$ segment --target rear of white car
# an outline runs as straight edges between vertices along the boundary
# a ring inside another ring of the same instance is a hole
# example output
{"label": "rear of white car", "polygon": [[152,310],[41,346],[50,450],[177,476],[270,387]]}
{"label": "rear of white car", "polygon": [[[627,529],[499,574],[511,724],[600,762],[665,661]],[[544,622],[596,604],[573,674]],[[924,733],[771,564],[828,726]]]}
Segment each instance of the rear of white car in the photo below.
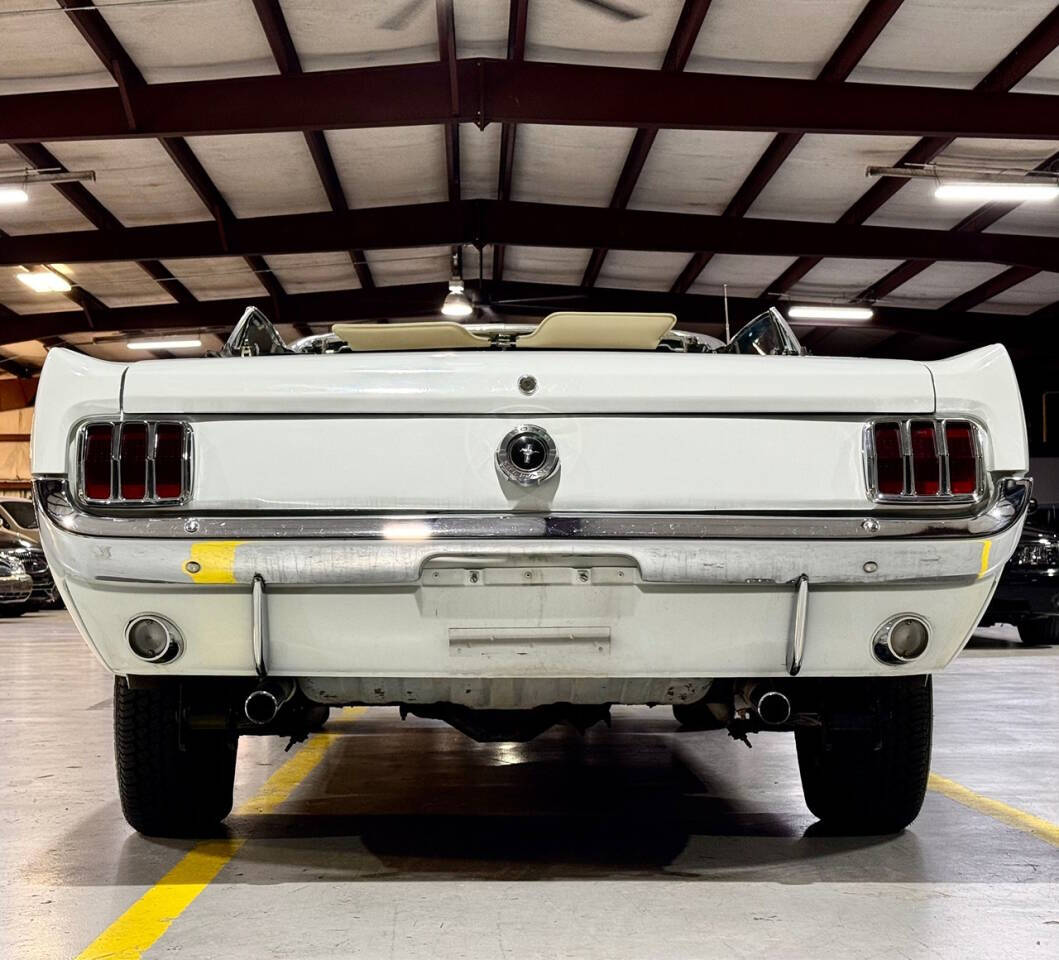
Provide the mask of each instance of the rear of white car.
{"label": "rear of white car", "polygon": [[[937,363],[709,353],[513,349],[386,351],[109,364],[59,350],[50,353],[38,394],[33,456],[43,540],[58,584],[85,638],[162,738],[186,727],[208,759],[196,762],[183,745],[180,763],[220,770],[221,791],[198,809],[197,821],[225,815],[236,736],[249,732],[302,733],[321,704],[394,704],[419,715],[441,717],[480,739],[523,739],[560,720],[589,726],[614,703],[672,704],[687,725],[726,726],[737,736],[768,727],[797,731],[809,805],[820,815],[883,829],[914,818],[929,755],[929,674],[950,662],[969,637],[1019,536],[1029,491],[1025,435],[1017,386],[1004,349],[992,347]],[[889,786],[868,811],[833,772],[897,736],[918,758],[887,756]],[[172,832],[180,817],[156,799],[125,804],[130,821],[148,831]],[[866,719],[842,730],[853,701]],[[167,703],[161,715],[143,704]]]}

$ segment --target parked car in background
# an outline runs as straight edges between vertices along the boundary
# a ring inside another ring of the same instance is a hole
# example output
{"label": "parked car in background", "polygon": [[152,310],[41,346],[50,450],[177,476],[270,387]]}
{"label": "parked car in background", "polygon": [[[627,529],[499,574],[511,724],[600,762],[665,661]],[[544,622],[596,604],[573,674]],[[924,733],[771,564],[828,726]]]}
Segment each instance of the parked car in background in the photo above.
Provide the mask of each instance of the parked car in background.
{"label": "parked car in background", "polygon": [[0,548],[0,616],[18,616],[25,611],[33,589],[33,579],[27,574],[21,561],[13,550]]}
{"label": "parked car in background", "polygon": [[29,596],[20,601],[12,601],[6,609],[7,615],[17,615],[39,609],[55,607],[61,605],[61,599],[57,590],[44,552],[37,542],[5,530],[0,530],[0,554],[18,561],[24,572],[31,580],[31,591]]}
{"label": "parked car in background", "polygon": [[998,587],[982,621],[982,625],[1009,623],[1017,627],[1023,643],[1031,645],[1059,643],[1059,505],[1038,506],[1027,519],[1020,541],[1006,567]]}
{"label": "parked car in background", "polygon": [[37,544],[41,543],[34,502],[28,499],[14,498],[0,498],[0,528],[20,536]]}

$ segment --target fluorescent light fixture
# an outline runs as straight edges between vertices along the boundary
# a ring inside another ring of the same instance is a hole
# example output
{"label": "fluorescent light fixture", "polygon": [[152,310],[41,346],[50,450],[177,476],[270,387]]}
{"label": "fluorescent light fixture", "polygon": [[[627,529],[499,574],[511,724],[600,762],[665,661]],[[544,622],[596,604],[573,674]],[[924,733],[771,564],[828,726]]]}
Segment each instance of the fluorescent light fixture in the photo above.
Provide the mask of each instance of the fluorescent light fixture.
{"label": "fluorescent light fixture", "polygon": [[184,338],[182,339],[138,340],[126,342],[127,348],[131,350],[151,350],[188,349],[202,346],[199,338]]}
{"label": "fluorescent light fixture", "polygon": [[71,284],[62,276],[48,269],[30,271],[25,270],[16,274],[18,280],[36,293],[64,293],[71,290]]}
{"label": "fluorescent light fixture", "polygon": [[16,205],[28,202],[28,193],[24,190],[20,188],[0,186],[0,205]]}
{"label": "fluorescent light fixture", "polygon": [[994,201],[1017,202],[1042,202],[1054,200],[1059,196],[1059,183],[1023,182],[952,182],[939,184],[934,193],[935,198],[948,201],[964,201],[985,202]]}
{"label": "fluorescent light fixture", "polygon": [[466,318],[472,314],[474,308],[464,291],[463,281],[458,277],[453,277],[449,283],[449,292],[445,298],[441,310],[442,314],[447,317],[457,319]]}
{"label": "fluorescent light fixture", "polygon": [[874,311],[868,307],[799,305],[790,307],[787,314],[788,319],[801,320],[835,320],[866,321],[871,319],[874,315]]}

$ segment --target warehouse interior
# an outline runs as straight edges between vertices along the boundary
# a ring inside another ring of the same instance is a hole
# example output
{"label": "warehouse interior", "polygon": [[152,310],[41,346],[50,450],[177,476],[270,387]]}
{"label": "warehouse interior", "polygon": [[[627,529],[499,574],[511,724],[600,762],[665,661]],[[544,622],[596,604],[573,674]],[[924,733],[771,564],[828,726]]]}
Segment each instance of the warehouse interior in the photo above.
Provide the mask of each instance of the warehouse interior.
{"label": "warehouse interior", "polygon": [[[248,306],[261,310],[287,342],[328,332],[335,323],[434,321],[457,281],[479,323],[534,323],[557,310],[674,313],[679,329],[721,338],[775,306],[811,355],[932,361],[1000,342],[1017,372],[1037,502],[1059,504],[1059,201],[1059,29],[1055,0],[222,0],[0,0],[0,497],[32,497],[31,434],[40,371],[52,349],[123,363],[216,355]],[[0,955],[7,957],[746,957],[776,951],[791,957],[1059,956],[1059,645],[1025,645],[1012,624],[984,625],[935,684],[934,758],[923,812],[909,829],[888,836],[839,835],[821,828],[801,802],[796,758],[779,733],[753,737],[751,751],[722,732],[683,730],[667,708],[615,707],[609,728],[553,729],[530,743],[476,743],[439,721],[399,715],[397,708],[334,708],[324,730],[293,749],[274,736],[241,744],[233,813],[217,836],[173,840],[140,836],[122,821],[113,787],[111,680],[62,608],[0,620],[2,779]],[[1043,201],[939,196],[948,182],[1038,187]]]}

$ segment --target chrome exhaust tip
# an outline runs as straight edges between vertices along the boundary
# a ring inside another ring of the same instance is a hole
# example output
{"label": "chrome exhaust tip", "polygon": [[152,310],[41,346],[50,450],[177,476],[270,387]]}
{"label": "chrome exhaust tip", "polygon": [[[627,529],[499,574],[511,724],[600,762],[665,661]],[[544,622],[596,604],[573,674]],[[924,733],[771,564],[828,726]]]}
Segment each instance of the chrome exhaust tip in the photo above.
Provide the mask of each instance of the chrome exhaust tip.
{"label": "chrome exhaust tip", "polygon": [[769,689],[763,692],[757,700],[756,708],[761,721],[768,725],[782,725],[790,720],[792,713],[790,699],[781,691]]}
{"label": "chrome exhaust tip", "polygon": [[244,702],[244,714],[249,721],[256,725],[265,725],[274,720],[280,709],[293,694],[293,685],[274,681],[266,681],[249,693]]}
{"label": "chrome exhaust tip", "polygon": [[916,661],[926,652],[929,643],[930,629],[928,622],[921,616],[910,613],[904,613],[890,618],[879,627],[873,638],[873,654],[880,662],[893,666],[898,666]]}
{"label": "chrome exhaust tip", "polygon": [[126,640],[133,654],[142,661],[154,664],[163,664],[171,662],[179,656],[183,649],[183,638],[176,626],[168,619],[156,614],[141,614],[130,620],[125,629]]}
{"label": "chrome exhaust tip", "polygon": [[244,714],[248,720],[256,725],[263,725],[272,721],[278,712],[281,703],[272,691],[266,688],[258,688],[249,694],[244,702]]}

